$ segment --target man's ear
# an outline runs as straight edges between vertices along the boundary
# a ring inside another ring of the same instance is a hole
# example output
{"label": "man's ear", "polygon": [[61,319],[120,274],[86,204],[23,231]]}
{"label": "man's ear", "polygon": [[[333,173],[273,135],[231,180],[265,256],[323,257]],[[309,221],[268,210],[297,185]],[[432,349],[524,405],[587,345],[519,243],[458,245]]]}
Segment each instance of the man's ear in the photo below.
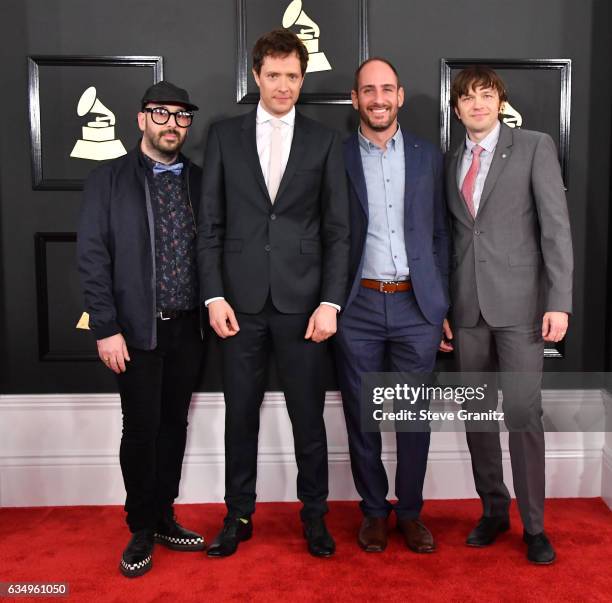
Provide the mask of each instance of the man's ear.
{"label": "man's ear", "polygon": [[137,120],[139,129],[143,132],[145,131],[146,125],[146,114],[144,111],[140,111],[137,115]]}

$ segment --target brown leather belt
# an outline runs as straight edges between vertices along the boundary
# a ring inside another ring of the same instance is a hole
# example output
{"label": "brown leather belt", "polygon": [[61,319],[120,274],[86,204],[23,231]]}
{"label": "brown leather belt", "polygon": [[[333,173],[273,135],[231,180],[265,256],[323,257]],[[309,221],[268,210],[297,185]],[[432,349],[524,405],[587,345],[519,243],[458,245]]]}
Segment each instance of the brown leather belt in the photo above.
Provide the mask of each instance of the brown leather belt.
{"label": "brown leather belt", "polygon": [[410,291],[412,288],[411,280],[403,281],[382,281],[371,279],[361,279],[361,286],[384,293],[390,293]]}

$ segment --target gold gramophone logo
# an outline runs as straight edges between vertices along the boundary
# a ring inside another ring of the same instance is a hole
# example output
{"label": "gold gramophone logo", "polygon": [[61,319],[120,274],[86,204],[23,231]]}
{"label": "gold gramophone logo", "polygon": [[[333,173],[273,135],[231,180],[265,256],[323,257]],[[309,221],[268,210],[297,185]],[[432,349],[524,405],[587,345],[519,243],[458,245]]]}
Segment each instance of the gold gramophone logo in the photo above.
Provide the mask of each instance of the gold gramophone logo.
{"label": "gold gramophone logo", "polygon": [[287,29],[297,26],[300,28],[297,34],[304,44],[309,54],[307,72],[314,72],[331,70],[332,68],[324,52],[319,50],[320,27],[304,12],[302,5],[302,0],[292,0],[285,10],[282,21],[282,26]]}
{"label": "gold gramophone logo", "polygon": [[502,122],[508,126],[512,128],[521,128],[523,121],[522,115],[506,100],[502,105],[500,109],[500,117]]}
{"label": "gold gramophone logo", "polygon": [[77,104],[77,113],[80,118],[90,114],[96,114],[95,120],[87,122],[82,128],[82,138],[77,141],[69,157],[99,161],[115,158],[126,154],[126,149],[120,140],[115,138],[115,114],[103,104],[97,97],[96,87],[91,86],[84,91]]}

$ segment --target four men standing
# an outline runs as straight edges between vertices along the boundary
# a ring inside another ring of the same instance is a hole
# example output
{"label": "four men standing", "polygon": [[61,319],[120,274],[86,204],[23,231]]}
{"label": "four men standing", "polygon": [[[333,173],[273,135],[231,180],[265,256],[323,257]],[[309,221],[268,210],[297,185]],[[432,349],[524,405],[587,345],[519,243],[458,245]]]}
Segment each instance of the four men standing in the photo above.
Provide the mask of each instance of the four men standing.
{"label": "four men standing", "polygon": [[[389,371],[427,373],[434,369],[436,350],[456,350],[460,371],[500,370],[531,373],[511,389],[504,389],[515,487],[531,562],[551,563],[555,554],[543,531],[544,455],[540,387],[544,341],[559,341],[565,334],[571,305],[572,249],[565,197],[554,145],[547,135],[507,128],[497,119],[507,93],[494,71],[477,67],[464,70],[453,82],[451,106],[466,128],[466,140],[447,157],[446,191],[453,234],[450,323],[445,320],[448,308],[449,244],[441,152],[400,128],[397,116],[405,97],[396,69],[381,57],[365,61],[356,72],[352,101],[360,117],[360,128],[344,144],[344,163],[338,135],[295,111],[309,56],[300,39],[287,30],[275,30],[259,38],[253,52],[253,75],[260,90],[260,102],[252,113],[210,126],[203,173],[179,153],[196,109],[185,91],[163,81],[146,91],[137,121],[144,135],[138,149],[94,171],[87,182],[79,229],[78,252],[86,306],[102,361],[117,374],[123,414],[121,463],[127,494],[127,522],[133,534],[119,566],[126,576],[139,576],[151,567],[154,541],[179,550],[204,550],[204,538],[179,526],[171,508],[178,491],[190,400],[201,360],[199,303],[207,305],[210,324],[222,341],[226,411],[225,435],[227,516],[207,555],[228,557],[253,534],[259,415],[265,390],[268,359],[273,349],[293,429],[304,534],[310,554],[328,558],[336,546],[326,527],[328,484],[323,372],[327,341],[337,331],[335,351],[349,439],[352,469],[364,516],[357,542],[366,552],[383,552],[387,543],[387,517],[393,509],[408,548],[420,554],[435,551],[435,540],[420,519],[430,434],[426,432],[397,433],[396,504],[387,501],[388,483],[381,457],[381,435],[361,429],[361,380],[364,373]],[[508,527],[509,494],[503,482],[499,433],[467,432],[476,485],[485,512],[466,544],[484,547]]]}

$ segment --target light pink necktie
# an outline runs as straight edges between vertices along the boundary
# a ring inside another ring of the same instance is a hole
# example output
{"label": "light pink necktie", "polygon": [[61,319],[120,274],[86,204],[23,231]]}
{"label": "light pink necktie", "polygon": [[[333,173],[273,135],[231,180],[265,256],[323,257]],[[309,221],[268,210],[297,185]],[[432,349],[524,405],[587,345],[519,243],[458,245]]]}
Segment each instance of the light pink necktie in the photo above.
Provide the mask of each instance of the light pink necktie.
{"label": "light pink necktie", "polygon": [[478,145],[473,147],[472,154],[472,162],[461,186],[461,192],[468,209],[473,218],[475,216],[475,209],[473,196],[476,180],[480,166],[480,154],[484,149]]}
{"label": "light pink necktie", "polygon": [[282,121],[273,117],[270,121],[272,128],[270,143],[270,154],[268,176],[268,190],[272,203],[274,203],[280,184],[281,178],[282,144]]}

